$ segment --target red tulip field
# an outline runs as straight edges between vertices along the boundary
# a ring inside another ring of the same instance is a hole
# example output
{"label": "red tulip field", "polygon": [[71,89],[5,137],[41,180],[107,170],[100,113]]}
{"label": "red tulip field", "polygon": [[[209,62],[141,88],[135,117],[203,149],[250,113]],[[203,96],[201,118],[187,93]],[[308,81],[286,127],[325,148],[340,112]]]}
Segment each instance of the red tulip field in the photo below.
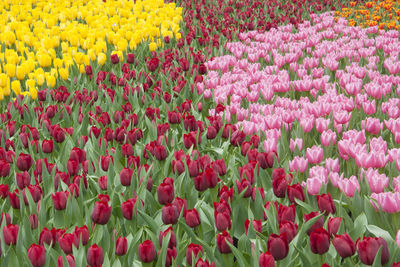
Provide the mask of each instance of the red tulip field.
{"label": "red tulip field", "polygon": [[352,1],[330,0],[44,0],[3,0],[0,6],[0,266],[68,267],[183,266],[281,267],[290,266],[400,266],[400,1],[390,0]]}

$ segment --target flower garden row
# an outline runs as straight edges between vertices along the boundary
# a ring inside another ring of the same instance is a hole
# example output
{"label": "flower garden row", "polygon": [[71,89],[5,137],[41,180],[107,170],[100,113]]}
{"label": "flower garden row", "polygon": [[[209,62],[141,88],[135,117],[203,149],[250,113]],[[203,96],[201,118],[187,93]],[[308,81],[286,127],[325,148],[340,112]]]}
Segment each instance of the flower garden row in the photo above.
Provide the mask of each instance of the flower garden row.
{"label": "flower garden row", "polygon": [[[398,32],[356,27],[326,11],[341,10],[341,5],[315,1],[272,2],[267,6],[261,1],[187,1],[165,4],[161,1],[83,1],[83,9],[76,3],[57,6],[56,2],[31,1],[27,7],[2,6],[7,23],[2,38],[7,48],[1,61],[4,72],[0,77],[3,95],[0,133],[1,265],[29,266],[133,266],[144,264],[160,266],[264,266],[311,265],[338,266],[358,264],[398,266],[400,236],[396,236],[399,229],[399,154],[396,146],[400,141],[398,122],[399,67]],[[32,29],[55,39],[53,47],[46,47],[50,42],[37,35],[29,45],[29,26],[41,10],[50,15]],[[49,62],[42,66],[40,55],[44,51],[50,55]],[[26,60],[31,66],[18,76],[18,69]],[[128,4],[133,16],[121,7]],[[139,27],[129,28],[134,20]],[[92,36],[95,44],[89,45]]]}

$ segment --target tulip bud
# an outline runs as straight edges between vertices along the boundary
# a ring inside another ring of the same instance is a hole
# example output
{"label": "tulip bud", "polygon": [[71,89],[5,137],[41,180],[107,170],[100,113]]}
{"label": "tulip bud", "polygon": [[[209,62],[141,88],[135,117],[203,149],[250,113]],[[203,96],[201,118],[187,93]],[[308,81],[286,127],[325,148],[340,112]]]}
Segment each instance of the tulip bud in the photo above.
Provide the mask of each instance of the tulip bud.
{"label": "tulip bud", "polygon": [[233,241],[228,232],[225,231],[217,235],[217,247],[220,253],[225,254],[231,253],[231,249],[228,245],[227,242],[231,243],[233,246]]}
{"label": "tulip bud", "polygon": [[4,159],[0,159],[0,177],[7,177],[9,175],[10,171],[10,166],[8,162]]}
{"label": "tulip bud", "polygon": [[130,186],[133,173],[133,169],[123,168],[120,173],[120,180],[122,185],[125,186]]}
{"label": "tulip bud", "polygon": [[310,235],[310,243],[311,251],[316,254],[320,254],[321,255],[325,253],[329,250],[330,242],[329,234],[328,233],[325,229],[321,228],[316,228],[318,229],[313,230]]}
{"label": "tulip bud", "polygon": [[74,245],[78,248],[81,241],[83,246],[84,246],[88,243],[89,239],[89,231],[87,226],[85,225],[81,227],[79,227],[75,226],[75,229],[73,234],[74,236]]}
{"label": "tulip bud", "polygon": [[338,254],[343,258],[349,257],[355,254],[355,245],[353,241],[350,236],[346,233],[342,235],[336,235],[334,239],[332,240],[332,244],[333,244]]}
{"label": "tulip bud", "polygon": [[42,149],[43,153],[49,154],[50,152],[51,154],[54,148],[54,144],[52,139],[48,140],[43,140],[42,145]]}
{"label": "tulip bud", "polygon": [[273,257],[270,252],[266,251],[265,253],[261,253],[259,257],[259,266],[262,267],[275,267],[275,261]]}
{"label": "tulip bud", "polygon": [[338,232],[341,222],[343,219],[339,217],[335,217],[337,218],[329,218],[328,221],[328,232],[330,236],[336,235],[337,231]]}
{"label": "tulip bud", "polygon": [[93,244],[95,245],[90,246],[87,253],[87,262],[91,267],[100,266],[103,264],[104,258],[103,252],[102,248],[97,246],[97,244]]}
{"label": "tulip bud", "polygon": [[[52,195],[53,203],[56,210],[64,210],[66,207],[68,196],[68,192],[66,191],[64,192],[57,192],[53,194]],[[68,254],[70,253],[65,253]]]}
{"label": "tulip bud", "polygon": [[279,178],[272,181],[272,184],[274,195],[279,198],[284,198],[286,194],[286,190],[288,185],[288,183],[286,179],[286,175],[285,177],[279,177]]}
{"label": "tulip bud", "polygon": [[186,261],[189,266],[192,266],[192,259],[196,258],[200,252],[203,253],[203,249],[202,246],[192,243],[187,247],[186,254]]}
{"label": "tulip bud", "polygon": [[299,200],[304,202],[305,198],[305,195],[302,187],[299,182],[298,184],[289,185],[287,188],[287,193],[289,200],[291,203],[295,203],[295,198],[299,199]]}
{"label": "tulip bud", "polygon": [[288,244],[288,240],[286,234],[287,233],[282,233],[281,235],[271,234],[268,240],[267,244],[268,250],[274,258],[276,261],[280,260],[284,258],[288,255],[289,248]]}
{"label": "tulip bud", "polygon": [[112,64],[118,64],[119,62],[119,58],[117,54],[112,54],[111,56],[111,60]]}
{"label": "tulip bud", "polygon": [[161,205],[164,205],[172,202],[174,198],[174,190],[173,181],[172,179],[172,183],[167,182],[169,183],[164,182],[160,184],[157,188],[157,194],[158,200]]}
{"label": "tulip bud", "polygon": [[17,164],[16,162],[17,168],[21,171],[28,171],[31,167],[33,163],[33,159],[32,158],[29,154],[20,153],[20,154],[17,159]]}
{"label": "tulip bud", "polygon": [[102,201],[99,201],[95,203],[91,216],[91,218],[95,224],[105,225],[109,220],[111,215],[111,210],[112,208],[107,203]]}
{"label": "tulip bud", "polygon": [[98,182],[100,189],[105,190],[107,190],[107,176],[101,176],[100,178],[99,176]]}
{"label": "tulip bud", "polygon": [[336,210],[335,205],[332,198],[330,194],[328,193],[328,194],[317,195],[317,200],[318,206],[321,212],[321,213],[325,213],[325,215],[328,215],[330,213],[334,214]]}
{"label": "tulip bud", "polygon": [[74,240],[74,236],[72,234],[68,233],[67,233],[63,235],[63,236],[58,239],[58,243],[60,247],[64,252],[66,254],[71,254],[72,252],[72,245]]}
{"label": "tulip bud", "polygon": [[176,247],[177,243],[176,237],[171,226],[164,231],[160,231],[159,236],[159,244],[161,248],[162,246],[162,242],[164,237],[167,237],[168,233],[170,233],[170,239],[168,245],[169,249],[170,248]]}
{"label": "tulip bud", "polygon": [[251,221],[253,226],[253,227],[255,231],[262,233],[262,224],[261,219],[259,220],[254,220],[250,221],[249,219],[246,219],[245,224],[245,233],[247,236],[249,226]]}
{"label": "tulip bud", "polygon": [[231,228],[231,221],[230,214],[227,212],[218,212],[216,211],[214,212],[215,224],[218,231],[224,231]]}
{"label": "tulip bud", "polygon": [[28,186],[30,185],[31,178],[30,174],[26,171],[25,171],[21,173],[16,173],[16,182],[19,189],[23,189]]}
{"label": "tulip bud", "polygon": [[9,246],[12,245],[16,245],[18,235],[19,227],[18,225],[8,224],[7,226],[3,227],[3,236],[5,244]]}
{"label": "tulip bud", "polygon": [[285,232],[288,239],[289,244],[297,234],[298,227],[297,224],[293,223],[292,221],[284,220],[279,224],[279,232],[281,235]]}
{"label": "tulip bud", "polygon": [[28,248],[27,252],[27,256],[33,266],[34,267],[40,267],[45,265],[46,261],[46,251],[44,246],[36,244],[33,244]]}
{"label": "tulip bud", "polygon": [[381,260],[381,264],[383,265],[388,262],[389,258],[389,253],[388,246],[385,240],[381,237],[364,237],[362,241],[359,237],[356,243],[357,249],[357,254],[358,254],[361,261],[363,263],[367,265],[372,265],[379,249],[382,245]]}
{"label": "tulip bud", "polygon": [[[307,234],[310,235],[312,231],[316,230],[314,229],[322,228],[324,223],[324,221],[322,217],[321,217],[307,230]],[[312,212],[308,214],[304,214],[304,221],[306,222],[311,219],[319,215],[321,215],[317,212]]]}
{"label": "tulip bud", "polygon": [[138,251],[139,259],[144,263],[149,263],[153,261],[156,257],[156,252],[154,244],[151,240],[147,240],[138,245]]}
{"label": "tulip bud", "polygon": [[177,207],[171,204],[166,204],[162,209],[162,220],[164,224],[173,224],[177,223],[179,215],[179,213]]}
{"label": "tulip bud", "polygon": [[193,210],[185,210],[184,213],[185,221],[188,226],[192,228],[194,228],[201,224],[200,219],[200,218],[199,214],[195,208],[191,209]]}
{"label": "tulip bud", "polygon": [[126,237],[118,237],[117,241],[116,242],[116,247],[115,254],[119,256],[125,255],[126,254],[128,245]]}
{"label": "tulip bud", "polygon": [[31,229],[36,229],[38,226],[38,218],[36,214],[32,214],[29,216],[30,226],[31,224]]}

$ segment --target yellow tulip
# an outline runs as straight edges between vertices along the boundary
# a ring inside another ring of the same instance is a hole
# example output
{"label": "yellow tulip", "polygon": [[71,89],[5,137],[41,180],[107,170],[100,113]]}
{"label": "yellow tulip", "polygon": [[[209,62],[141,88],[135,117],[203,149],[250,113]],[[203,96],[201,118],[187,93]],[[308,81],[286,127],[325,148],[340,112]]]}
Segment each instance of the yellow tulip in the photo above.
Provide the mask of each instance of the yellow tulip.
{"label": "yellow tulip", "polygon": [[67,68],[61,68],[60,70],[59,68],[59,73],[60,77],[64,80],[67,80],[69,76],[69,72]]}
{"label": "yellow tulip", "polygon": [[22,66],[17,66],[16,71],[16,76],[18,80],[23,80],[25,77],[26,73],[25,66],[21,65]]}
{"label": "yellow tulip", "polygon": [[36,80],[38,85],[41,86],[43,85],[45,81],[45,77],[44,74],[39,74],[37,75],[36,76]]}
{"label": "yellow tulip", "polygon": [[48,87],[53,88],[54,88],[55,84],[56,84],[56,80],[54,76],[50,75],[47,75],[46,78],[46,82]]}
{"label": "yellow tulip", "polygon": [[5,67],[6,72],[9,77],[11,78],[15,76],[16,70],[16,66],[13,64],[7,63]]}
{"label": "yellow tulip", "polygon": [[37,97],[37,91],[36,87],[29,87],[29,91],[31,98],[35,100]]}
{"label": "yellow tulip", "polygon": [[19,80],[15,80],[11,82],[11,88],[14,92],[17,95],[21,94],[21,87],[20,82]]}
{"label": "yellow tulip", "polygon": [[8,81],[9,83],[9,78],[5,73],[1,73],[0,76],[0,87],[6,87],[7,83]]}
{"label": "yellow tulip", "polygon": [[157,48],[157,44],[155,42],[151,42],[149,45],[149,50],[152,52],[156,50]]}
{"label": "yellow tulip", "polygon": [[4,89],[0,88],[0,101],[4,99],[4,95],[3,90]]}
{"label": "yellow tulip", "polygon": [[105,63],[107,59],[106,55],[103,53],[99,53],[97,59],[98,64],[101,66],[103,66]]}

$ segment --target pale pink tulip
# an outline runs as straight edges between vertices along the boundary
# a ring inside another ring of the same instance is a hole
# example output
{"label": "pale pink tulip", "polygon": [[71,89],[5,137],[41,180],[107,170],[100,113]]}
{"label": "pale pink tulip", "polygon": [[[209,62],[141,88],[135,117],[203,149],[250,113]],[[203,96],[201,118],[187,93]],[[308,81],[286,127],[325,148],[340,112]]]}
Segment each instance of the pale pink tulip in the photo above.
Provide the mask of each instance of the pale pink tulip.
{"label": "pale pink tulip", "polygon": [[319,146],[314,146],[310,148],[307,148],[306,152],[306,156],[310,164],[316,164],[320,163],[323,159],[323,149]]}

